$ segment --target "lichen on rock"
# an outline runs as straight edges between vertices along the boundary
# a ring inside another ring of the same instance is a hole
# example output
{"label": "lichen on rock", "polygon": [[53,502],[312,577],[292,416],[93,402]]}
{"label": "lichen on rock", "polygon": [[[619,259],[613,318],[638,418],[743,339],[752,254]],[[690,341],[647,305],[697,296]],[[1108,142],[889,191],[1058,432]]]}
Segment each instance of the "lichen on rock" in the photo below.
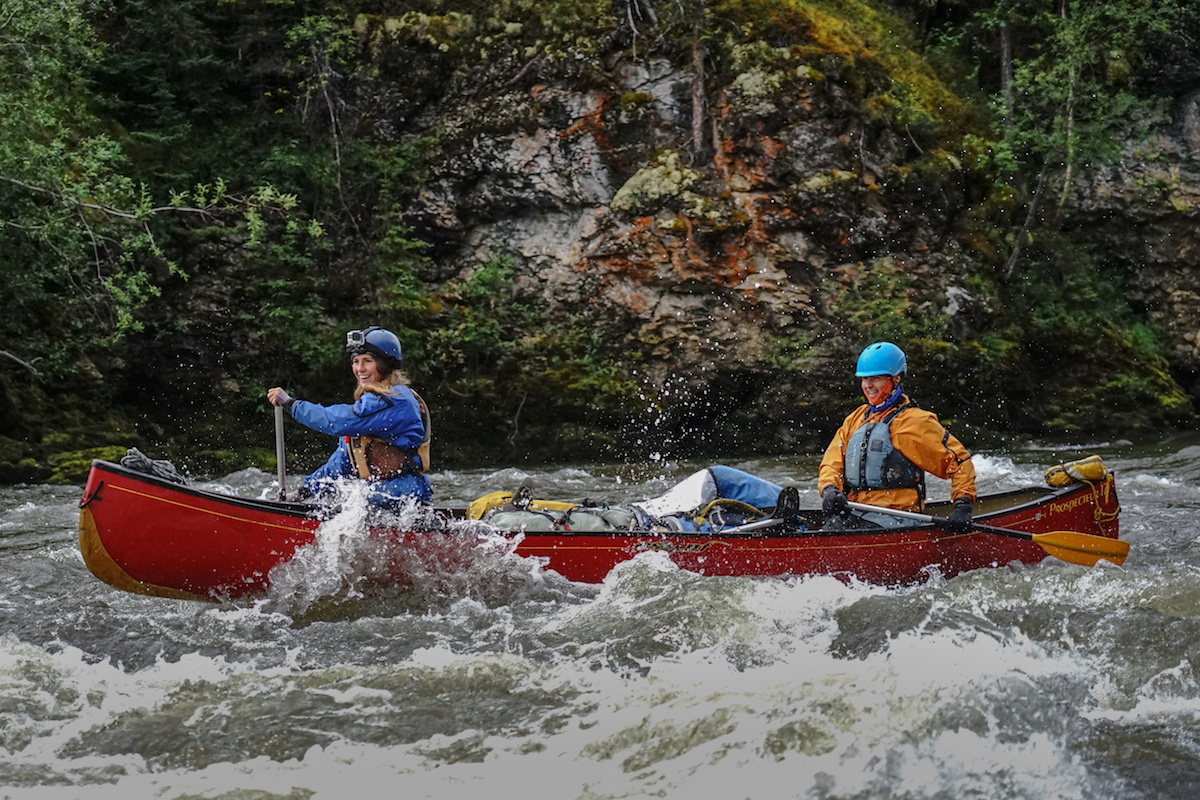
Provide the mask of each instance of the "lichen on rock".
{"label": "lichen on rock", "polygon": [[685,191],[700,181],[702,176],[696,171],[684,165],[681,154],[676,150],[664,150],[657,155],[653,163],[639,170],[622,185],[608,205],[615,211],[628,211],[655,204],[663,199],[682,196]]}

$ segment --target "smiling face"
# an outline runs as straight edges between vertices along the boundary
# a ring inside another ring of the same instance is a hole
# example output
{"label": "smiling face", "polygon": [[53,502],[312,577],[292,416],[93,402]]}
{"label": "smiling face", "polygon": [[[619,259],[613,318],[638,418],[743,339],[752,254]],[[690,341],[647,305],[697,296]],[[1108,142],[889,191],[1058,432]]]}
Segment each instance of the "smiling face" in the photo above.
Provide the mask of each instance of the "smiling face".
{"label": "smiling face", "polygon": [[861,389],[868,403],[872,405],[878,405],[886,399],[895,388],[894,377],[886,375],[867,376],[861,379]]}
{"label": "smiling face", "polygon": [[360,385],[381,382],[381,377],[378,363],[374,355],[367,353],[353,355],[351,365],[352,371]]}

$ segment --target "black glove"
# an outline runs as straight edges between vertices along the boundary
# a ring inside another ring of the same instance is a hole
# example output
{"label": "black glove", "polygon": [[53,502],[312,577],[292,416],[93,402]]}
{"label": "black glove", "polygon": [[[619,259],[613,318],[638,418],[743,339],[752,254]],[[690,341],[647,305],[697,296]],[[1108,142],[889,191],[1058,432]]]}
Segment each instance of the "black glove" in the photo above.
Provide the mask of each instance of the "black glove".
{"label": "black glove", "polygon": [[274,401],[274,405],[281,406],[287,409],[294,400],[285,390],[281,389],[275,396]]}
{"label": "black glove", "polygon": [[954,504],[954,508],[947,517],[943,527],[950,532],[959,533],[964,533],[971,530],[973,505],[971,500],[967,498],[958,498]]}
{"label": "black glove", "polygon": [[825,515],[829,517],[845,515],[849,511],[848,500],[845,494],[832,485],[828,485],[822,492],[822,510]]}

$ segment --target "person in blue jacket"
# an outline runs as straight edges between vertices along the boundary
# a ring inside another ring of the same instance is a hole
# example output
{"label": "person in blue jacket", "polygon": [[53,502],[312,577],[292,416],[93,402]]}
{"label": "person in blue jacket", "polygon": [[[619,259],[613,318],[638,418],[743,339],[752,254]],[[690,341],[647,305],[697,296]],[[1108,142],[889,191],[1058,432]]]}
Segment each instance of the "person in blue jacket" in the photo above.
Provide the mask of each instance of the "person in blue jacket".
{"label": "person in blue jacket", "polygon": [[340,437],[339,445],[325,464],[304,480],[301,496],[319,496],[339,478],[358,477],[369,482],[369,501],[379,506],[394,506],[411,497],[427,503],[432,499],[432,489],[426,473],[429,468],[430,420],[426,404],[409,386],[409,380],[399,368],[402,352],[398,338],[390,331],[374,326],[348,333],[346,349],[351,358],[351,368],[357,382],[353,404],[323,405],[293,398],[281,387],[268,389],[267,397],[272,404],[286,408],[295,420],[310,428]]}

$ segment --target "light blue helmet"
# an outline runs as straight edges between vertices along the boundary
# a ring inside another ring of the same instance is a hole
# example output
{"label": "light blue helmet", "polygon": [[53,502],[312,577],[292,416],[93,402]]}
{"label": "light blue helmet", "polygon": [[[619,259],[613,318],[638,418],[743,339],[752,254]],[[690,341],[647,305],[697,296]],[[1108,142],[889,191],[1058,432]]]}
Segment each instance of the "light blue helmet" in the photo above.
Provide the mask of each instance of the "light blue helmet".
{"label": "light blue helmet", "polygon": [[398,338],[391,332],[377,326],[372,326],[365,329],[347,332],[346,348],[347,354],[354,355],[367,353],[383,359],[387,369],[383,372],[389,372],[396,367],[402,356],[402,349]]}
{"label": "light blue helmet", "polygon": [[881,342],[870,345],[862,351],[858,360],[856,373],[856,377],[867,377],[880,375],[897,376],[902,375],[906,370],[906,358],[904,352],[895,344],[888,342]]}

